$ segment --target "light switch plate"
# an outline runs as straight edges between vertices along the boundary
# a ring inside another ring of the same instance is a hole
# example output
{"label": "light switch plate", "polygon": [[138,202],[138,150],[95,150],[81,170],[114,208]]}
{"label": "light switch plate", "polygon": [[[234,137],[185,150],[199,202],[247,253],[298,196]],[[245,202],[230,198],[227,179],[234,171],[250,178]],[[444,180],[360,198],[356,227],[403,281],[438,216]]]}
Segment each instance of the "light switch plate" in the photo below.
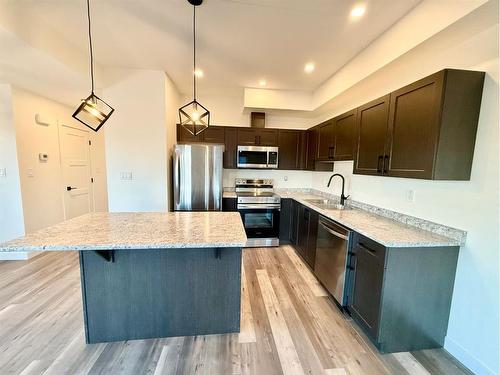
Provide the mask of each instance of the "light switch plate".
{"label": "light switch plate", "polygon": [[0,178],[6,178],[6,168],[0,168]]}

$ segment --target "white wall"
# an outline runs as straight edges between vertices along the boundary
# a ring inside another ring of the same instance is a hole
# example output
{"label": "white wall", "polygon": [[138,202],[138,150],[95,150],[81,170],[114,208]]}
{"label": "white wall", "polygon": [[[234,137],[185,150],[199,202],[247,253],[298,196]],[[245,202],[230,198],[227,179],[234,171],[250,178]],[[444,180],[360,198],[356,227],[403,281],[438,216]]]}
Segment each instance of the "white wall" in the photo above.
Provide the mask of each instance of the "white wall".
{"label": "white wall", "polygon": [[[244,91],[242,88],[240,92],[230,92],[224,95],[214,93],[203,95],[198,98],[199,102],[209,110],[211,115],[211,124],[221,126],[242,126],[246,127],[250,126],[250,110],[244,108]],[[266,128],[287,128],[304,129],[308,128],[311,121],[311,116],[307,112],[289,111],[278,111],[266,110]],[[182,105],[192,100],[192,96],[184,95],[182,99]]]}
{"label": "white wall", "polygon": [[[475,150],[471,180],[464,182],[451,181],[445,182],[352,175],[352,162],[340,162],[335,164],[335,171],[347,176],[347,191],[354,199],[468,231],[467,243],[460,252],[451,312],[445,348],[477,374],[498,374],[499,336],[499,268],[499,181],[499,112],[498,10],[497,5],[490,3],[437,35],[340,95],[332,106],[318,118],[317,122],[357,106],[410,82],[446,67],[487,71]],[[340,194],[340,182],[336,181],[331,189],[326,189],[326,183],[331,173],[314,173],[312,187]],[[411,188],[415,193],[415,203],[406,201],[405,195]]]}
{"label": "white wall", "polygon": [[[165,72],[144,70],[132,71],[121,81],[103,90],[103,96],[108,103],[116,109],[106,125],[106,132],[105,141],[109,203],[109,210],[113,212],[126,211],[167,211],[167,142],[165,90]],[[132,173],[132,180],[121,179],[121,173]]]}
{"label": "white wall", "polygon": [[227,188],[228,186],[234,188],[236,178],[269,178],[274,180],[274,187],[282,189],[291,188],[302,188],[307,189],[312,187],[312,176],[313,172],[305,171],[299,171],[265,170],[243,169],[223,169],[223,186]]}
{"label": "white wall", "polygon": [[0,176],[0,243],[23,235],[24,233],[24,226],[21,194],[17,156],[15,133],[12,108],[12,93],[10,85],[2,84],[0,87],[0,169],[5,170],[5,176]]}
{"label": "white wall", "polygon": [[168,212],[173,210],[172,185],[172,159],[173,147],[176,143],[176,125],[179,121],[178,116],[178,110],[180,106],[180,95],[175,85],[168,75],[165,75],[165,99],[166,121],[165,125],[166,127],[166,149],[167,153],[166,157],[167,165],[167,201],[168,203],[167,208]]}
{"label": "white wall", "polygon": [[[23,206],[25,228],[27,233],[64,221],[63,191],[62,187],[58,124],[65,124],[85,130],[89,130],[70,117],[75,109],[70,107],[19,88],[13,88],[13,110],[16,133],[17,150]],[[102,133],[89,133],[94,145],[91,149],[91,159],[94,167],[98,169],[98,173],[92,173],[95,179],[96,211],[107,211],[106,203],[105,168],[104,170]],[[40,114],[44,120],[50,122],[49,126],[38,125],[35,121],[35,114]],[[47,162],[39,162],[38,153],[47,153],[49,157]]]}

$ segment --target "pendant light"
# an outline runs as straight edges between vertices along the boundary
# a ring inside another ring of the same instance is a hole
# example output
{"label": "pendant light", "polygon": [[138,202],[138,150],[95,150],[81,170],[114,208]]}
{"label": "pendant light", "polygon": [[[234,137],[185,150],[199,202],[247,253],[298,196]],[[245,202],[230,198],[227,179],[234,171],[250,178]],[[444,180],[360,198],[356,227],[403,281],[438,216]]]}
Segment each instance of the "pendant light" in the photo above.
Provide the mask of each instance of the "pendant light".
{"label": "pendant light", "polygon": [[193,100],[179,109],[179,114],[180,124],[192,134],[196,136],[205,130],[210,125],[210,112],[196,100],[196,58],[196,7],[202,4],[203,0],[187,0],[193,7]]}
{"label": "pendant light", "polygon": [[114,111],[112,107],[94,94],[94,75],[93,52],[91,29],[90,0],[87,0],[88,31],[90,55],[91,94],[86,99],[82,99],[82,102],[73,114],[72,117],[74,118],[96,132],[100,129],[109,118]]}

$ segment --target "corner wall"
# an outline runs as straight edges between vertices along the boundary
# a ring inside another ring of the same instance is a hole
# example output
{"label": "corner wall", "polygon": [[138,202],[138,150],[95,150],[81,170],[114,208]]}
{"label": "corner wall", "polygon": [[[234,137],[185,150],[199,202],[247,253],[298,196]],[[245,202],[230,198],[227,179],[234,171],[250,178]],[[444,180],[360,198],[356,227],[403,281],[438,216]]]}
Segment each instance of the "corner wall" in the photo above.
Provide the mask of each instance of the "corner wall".
{"label": "corner wall", "polygon": [[166,211],[168,195],[167,176],[167,144],[165,88],[165,73],[160,71],[136,70],[130,72],[123,80],[103,90],[103,97],[109,104],[115,108],[115,112],[107,122],[105,142],[109,201],[109,210],[113,212],[134,211]]}
{"label": "corner wall", "polygon": [[[498,2],[492,1],[446,29],[337,97],[317,120],[317,124],[324,119],[332,117],[434,72],[447,67],[486,71],[486,77],[470,181],[430,181],[410,179],[374,177],[352,174],[352,162],[336,162],[334,171],[347,177],[347,191],[354,199],[468,231],[467,243],[460,250],[458,265],[445,349],[477,374],[498,374],[499,370],[499,192],[499,51]],[[340,191],[339,180],[329,190],[325,187],[330,173],[313,173],[313,188],[336,193]],[[405,198],[410,189],[415,192],[415,202],[410,202]]]}
{"label": "corner wall", "polygon": [[[2,84],[0,87],[0,169],[2,173],[0,177],[0,243],[11,239],[17,237],[24,235],[24,229],[23,212],[20,183],[17,155],[16,138],[12,108],[12,91],[10,85]],[[20,253],[18,254],[9,254],[10,259],[14,258],[19,259],[26,259],[26,253]],[[4,254],[0,254],[0,260],[5,259]]]}

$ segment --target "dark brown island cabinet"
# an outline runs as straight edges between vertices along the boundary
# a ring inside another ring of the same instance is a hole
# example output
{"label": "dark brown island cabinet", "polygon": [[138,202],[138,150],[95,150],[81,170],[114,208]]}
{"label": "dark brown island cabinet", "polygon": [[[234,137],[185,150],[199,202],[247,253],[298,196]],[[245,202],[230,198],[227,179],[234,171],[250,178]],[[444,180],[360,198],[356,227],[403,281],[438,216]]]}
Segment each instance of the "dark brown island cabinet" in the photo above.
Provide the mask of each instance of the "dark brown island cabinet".
{"label": "dark brown island cabinet", "polygon": [[386,176],[441,180],[469,180],[472,163],[484,78],[484,72],[445,69],[402,88],[358,108],[357,125],[357,147],[355,156],[354,173]]}

